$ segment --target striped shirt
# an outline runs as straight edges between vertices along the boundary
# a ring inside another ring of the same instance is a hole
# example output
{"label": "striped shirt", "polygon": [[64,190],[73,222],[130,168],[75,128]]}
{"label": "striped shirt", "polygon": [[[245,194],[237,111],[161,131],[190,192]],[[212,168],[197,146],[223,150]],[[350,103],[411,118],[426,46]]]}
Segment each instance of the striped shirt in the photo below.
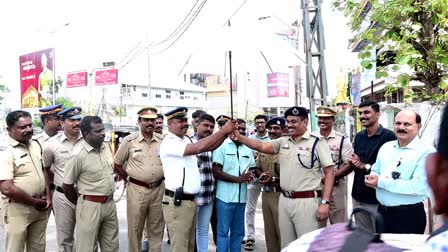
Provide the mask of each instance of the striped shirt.
{"label": "striped shirt", "polygon": [[[199,165],[199,169],[201,184],[199,191],[196,196],[196,201],[199,207],[200,206],[212,203],[215,197],[215,179],[212,170],[212,152],[204,152],[197,155]],[[193,142],[197,142],[199,140],[197,134],[191,137]]]}

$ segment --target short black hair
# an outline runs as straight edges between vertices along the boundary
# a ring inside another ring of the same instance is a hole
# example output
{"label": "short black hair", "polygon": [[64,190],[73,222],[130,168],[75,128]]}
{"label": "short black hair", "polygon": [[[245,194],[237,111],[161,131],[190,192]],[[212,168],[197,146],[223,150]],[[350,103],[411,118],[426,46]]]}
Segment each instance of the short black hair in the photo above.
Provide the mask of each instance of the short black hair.
{"label": "short black hair", "polygon": [[416,112],[415,111],[416,118],[416,122],[417,124],[421,124],[421,116]]}
{"label": "short black hair", "polygon": [[268,117],[265,115],[260,114],[260,115],[255,116],[254,121],[256,121],[258,119],[263,119],[266,123],[268,121]]}
{"label": "short black hair", "polygon": [[364,101],[360,103],[359,108],[365,107],[369,107],[369,106],[376,112],[380,112],[380,107],[378,103],[373,101]]}
{"label": "short black hair", "polygon": [[438,153],[444,157],[444,159],[448,160],[448,130],[446,130],[448,127],[448,105],[447,105],[444,110],[441,120],[440,128],[439,132],[440,132],[437,148]]}
{"label": "short black hair", "polygon": [[206,114],[206,112],[202,110],[196,110],[194,113],[193,111],[192,118],[196,118],[200,117],[204,114]]}
{"label": "short black hair", "polygon": [[246,124],[246,121],[242,119],[238,118],[239,119],[236,119],[238,124],[242,123]]}
{"label": "short black hair", "polygon": [[157,114],[157,118],[155,119],[164,119],[164,116],[161,114]]}
{"label": "short black hair", "polygon": [[85,116],[81,121],[80,126],[81,132],[84,138],[88,133],[90,133],[92,129],[91,123],[97,124],[102,123],[102,119],[98,116]]}
{"label": "short black hair", "polygon": [[31,118],[31,114],[29,112],[22,110],[11,111],[6,117],[6,121],[7,125],[8,128],[12,128],[15,124],[20,118],[25,117]]}
{"label": "short black hair", "polygon": [[202,114],[199,118],[198,122],[199,124],[206,120],[211,122],[215,124],[215,119],[212,115],[208,114]]}

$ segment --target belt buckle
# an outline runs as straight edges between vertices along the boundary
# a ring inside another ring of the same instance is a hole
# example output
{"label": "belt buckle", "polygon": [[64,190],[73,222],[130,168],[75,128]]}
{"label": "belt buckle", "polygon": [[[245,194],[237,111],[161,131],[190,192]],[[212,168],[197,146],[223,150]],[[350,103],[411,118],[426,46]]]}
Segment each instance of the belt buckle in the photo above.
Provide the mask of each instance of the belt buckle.
{"label": "belt buckle", "polygon": [[314,198],[318,198],[318,193],[315,189],[313,192],[314,194]]}
{"label": "belt buckle", "polygon": [[288,191],[282,191],[285,197],[290,198],[291,198],[291,193]]}

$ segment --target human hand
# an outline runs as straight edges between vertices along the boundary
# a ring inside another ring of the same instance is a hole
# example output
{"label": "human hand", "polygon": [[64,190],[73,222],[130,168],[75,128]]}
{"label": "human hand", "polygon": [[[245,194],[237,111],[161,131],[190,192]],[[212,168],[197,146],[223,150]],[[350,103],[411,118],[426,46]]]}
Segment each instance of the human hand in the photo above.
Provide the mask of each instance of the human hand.
{"label": "human hand", "polygon": [[365,175],[365,179],[364,181],[366,186],[373,188],[376,188],[378,183],[378,176],[376,175]]}
{"label": "human hand", "polygon": [[240,178],[239,183],[250,183],[251,180],[252,182],[253,176],[251,172],[245,172],[247,173],[243,173],[239,178],[239,180]]}
{"label": "human hand", "polygon": [[365,165],[356,154],[352,154],[352,157],[350,161],[356,168],[361,169],[365,169]]}
{"label": "human hand", "polygon": [[264,172],[260,175],[259,180],[260,184],[263,185],[267,185],[271,183],[272,181],[272,175],[268,172]]}
{"label": "human hand", "polygon": [[39,211],[43,211],[46,210],[47,205],[47,201],[46,199],[34,198],[32,199],[34,199],[33,203],[33,207]]}
{"label": "human hand", "polygon": [[235,131],[236,129],[237,131],[237,120],[229,120],[229,122],[228,120],[224,126],[223,125],[222,131],[223,129],[226,134],[229,134]]}
{"label": "human hand", "polygon": [[319,221],[323,221],[327,219],[328,219],[329,215],[329,204],[320,204],[317,211],[317,220]]}

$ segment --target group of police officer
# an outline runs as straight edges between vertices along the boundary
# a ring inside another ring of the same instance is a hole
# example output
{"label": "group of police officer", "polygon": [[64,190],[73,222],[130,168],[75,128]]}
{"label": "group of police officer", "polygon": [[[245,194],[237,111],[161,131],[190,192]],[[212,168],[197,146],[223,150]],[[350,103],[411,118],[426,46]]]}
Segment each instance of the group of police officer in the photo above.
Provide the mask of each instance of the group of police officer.
{"label": "group of police officer", "polygon": [[317,114],[320,131],[311,133],[307,128],[309,116],[308,109],[301,107],[292,107],[285,112],[284,118],[279,117],[269,120],[266,126],[272,141],[264,142],[246,137],[238,132],[236,120],[230,120],[214,134],[194,142],[187,136],[188,122],[186,108],[177,108],[165,114],[168,125],[168,133],[164,135],[155,132],[156,120],[160,115],[155,107],[146,107],[137,112],[140,131],[127,136],[122,140],[114,158],[110,145],[104,142],[104,125],[98,116],[81,117],[81,107],[64,108],[60,105],[40,109],[44,128],[43,133],[33,139],[31,115],[24,111],[12,111],[6,118],[9,136],[7,144],[0,149],[0,182],[2,223],[6,232],[5,247],[7,251],[45,251],[45,231],[51,209],[56,219],[58,251],[96,251],[98,246],[103,251],[118,251],[118,224],[116,208],[113,198],[115,172],[128,182],[127,199],[128,251],[141,251],[142,234],[145,225],[151,251],[160,251],[165,221],[170,235],[172,251],[193,251],[195,246],[195,230],[197,219],[197,205],[194,200],[201,184],[196,155],[217,149],[226,138],[237,141],[260,153],[254,175],[259,178],[263,188],[263,210],[268,251],[277,251],[303,234],[314,230],[326,224],[328,217],[332,223],[345,221],[347,217],[346,208],[346,188],[345,179],[338,175],[338,169],[347,165],[353,151],[348,137],[333,130],[336,112],[328,107],[318,107]]}

